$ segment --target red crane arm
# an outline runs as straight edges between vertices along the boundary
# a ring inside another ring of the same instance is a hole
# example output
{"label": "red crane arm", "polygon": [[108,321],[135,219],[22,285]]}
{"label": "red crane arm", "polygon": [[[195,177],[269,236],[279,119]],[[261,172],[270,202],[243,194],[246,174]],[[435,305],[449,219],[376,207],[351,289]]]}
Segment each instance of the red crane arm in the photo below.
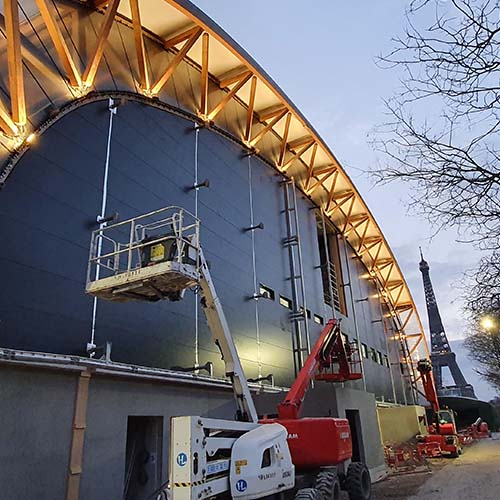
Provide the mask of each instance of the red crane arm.
{"label": "red crane arm", "polygon": [[426,399],[431,405],[433,411],[437,414],[440,409],[437,392],[435,386],[432,370],[431,362],[427,359],[423,359],[418,362],[417,367],[420,374],[425,394]]}
{"label": "red crane arm", "polygon": [[330,356],[336,343],[340,342],[343,346],[340,331],[340,322],[335,319],[330,319],[326,325],[315,344],[310,354],[283,402],[278,405],[278,411],[279,419],[294,419],[299,418],[303,401],[311,381],[314,377],[321,365],[329,363]]}

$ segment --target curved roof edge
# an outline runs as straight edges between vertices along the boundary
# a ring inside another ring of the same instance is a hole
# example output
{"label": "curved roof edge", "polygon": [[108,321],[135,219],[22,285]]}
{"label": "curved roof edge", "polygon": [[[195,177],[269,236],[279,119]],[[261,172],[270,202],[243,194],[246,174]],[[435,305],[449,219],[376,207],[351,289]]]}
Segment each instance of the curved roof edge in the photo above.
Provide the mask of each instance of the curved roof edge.
{"label": "curved roof edge", "polygon": [[4,0],[6,43],[0,42],[0,69],[8,75],[10,104],[0,103],[0,145],[0,161],[5,160],[8,168],[0,169],[0,182],[4,182],[20,154],[29,147],[39,126],[61,108],[93,91],[120,90],[142,94],[145,98],[163,102],[197,116],[199,122],[210,128],[212,123],[231,134],[251,152],[261,156],[284,176],[293,177],[301,190],[318,205],[344,236],[368,270],[364,278],[376,280],[380,297],[387,305],[399,330],[394,334],[405,345],[403,361],[412,367],[414,382],[418,378],[414,366],[416,358],[429,355],[422,325],[415,304],[400,268],[380,228],[355,186],[330,149],[307,119],[259,64],[207,15],[187,0],[89,0],[82,2],[37,0],[36,13],[27,20],[19,14],[16,0]]}

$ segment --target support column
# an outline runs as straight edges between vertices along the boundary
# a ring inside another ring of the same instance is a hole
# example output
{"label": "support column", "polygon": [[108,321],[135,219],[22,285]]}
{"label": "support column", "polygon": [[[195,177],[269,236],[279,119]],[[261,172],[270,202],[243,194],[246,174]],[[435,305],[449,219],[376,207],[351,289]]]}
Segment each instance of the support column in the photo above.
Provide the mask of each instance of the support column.
{"label": "support column", "polygon": [[86,417],[91,373],[88,369],[81,372],[78,381],[76,393],[72,431],[72,436],[68,474],[66,500],[78,500],[79,496],[79,489],[82,470],[82,463],[86,422]]}

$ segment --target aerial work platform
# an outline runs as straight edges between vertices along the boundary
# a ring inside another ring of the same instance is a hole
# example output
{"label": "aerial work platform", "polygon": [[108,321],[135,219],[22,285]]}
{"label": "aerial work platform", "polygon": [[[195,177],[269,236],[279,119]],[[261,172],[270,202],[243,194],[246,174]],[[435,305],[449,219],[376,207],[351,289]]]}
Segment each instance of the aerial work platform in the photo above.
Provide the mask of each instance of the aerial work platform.
{"label": "aerial work platform", "polygon": [[132,300],[148,301],[169,300],[180,300],[185,289],[199,285],[200,274],[199,219],[181,207],[171,206],[108,226],[103,226],[92,233],[91,247],[88,267],[86,293],[103,299],[122,302]]}
{"label": "aerial work platform", "polygon": [[92,233],[86,292],[102,299],[122,302],[132,300],[153,302],[164,299],[174,301],[182,299],[186,289],[197,287],[200,300],[215,345],[219,348],[225,367],[225,375],[231,379],[237,410],[237,420],[258,423],[258,417],[235,345],[220,300],[217,295],[199,240],[200,220],[181,207],[171,206],[109,226],[103,226]]}
{"label": "aerial work platform", "polygon": [[330,320],[327,324],[321,336],[325,335],[323,346],[319,352],[318,370],[314,377],[315,380],[336,383],[340,383],[362,379],[363,377],[361,360],[357,343],[350,343],[345,340],[340,328],[340,321],[336,320]]}

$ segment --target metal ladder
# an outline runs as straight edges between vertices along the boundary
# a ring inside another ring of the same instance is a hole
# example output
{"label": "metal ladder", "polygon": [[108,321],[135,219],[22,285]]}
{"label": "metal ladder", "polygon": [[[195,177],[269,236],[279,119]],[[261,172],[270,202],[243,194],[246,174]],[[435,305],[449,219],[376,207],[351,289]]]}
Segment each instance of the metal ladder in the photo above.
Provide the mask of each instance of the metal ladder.
{"label": "metal ladder", "polygon": [[[316,267],[320,269],[322,276],[324,291],[324,303],[330,305],[332,311],[332,315],[335,319],[337,311],[341,311],[340,300],[338,290],[338,280],[335,266],[332,262],[330,256],[329,238],[328,237],[324,211],[316,211],[316,221],[318,228],[321,228],[321,237],[323,241],[324,253],[325,253],[323,261],[320,254],[320,264]],[[324,285],[325,277],[328,284],[327,289]]]}
{"label": "metal ladder", "polygon": [[286,223],[287,237],[283,239],[283,245],[288,249],[290,269],[290,276],[292,295],[292,312],[290,316],[293,329],[293,351],[295,375],[301,370],[304,362],[304,352],[308,356],[310,352],[310,340],[307,309],[305,283],[302,259],[302,252],[300,238],[300,232],[295,183],[293,179],[283,181],[285,209],[284,211]]}

